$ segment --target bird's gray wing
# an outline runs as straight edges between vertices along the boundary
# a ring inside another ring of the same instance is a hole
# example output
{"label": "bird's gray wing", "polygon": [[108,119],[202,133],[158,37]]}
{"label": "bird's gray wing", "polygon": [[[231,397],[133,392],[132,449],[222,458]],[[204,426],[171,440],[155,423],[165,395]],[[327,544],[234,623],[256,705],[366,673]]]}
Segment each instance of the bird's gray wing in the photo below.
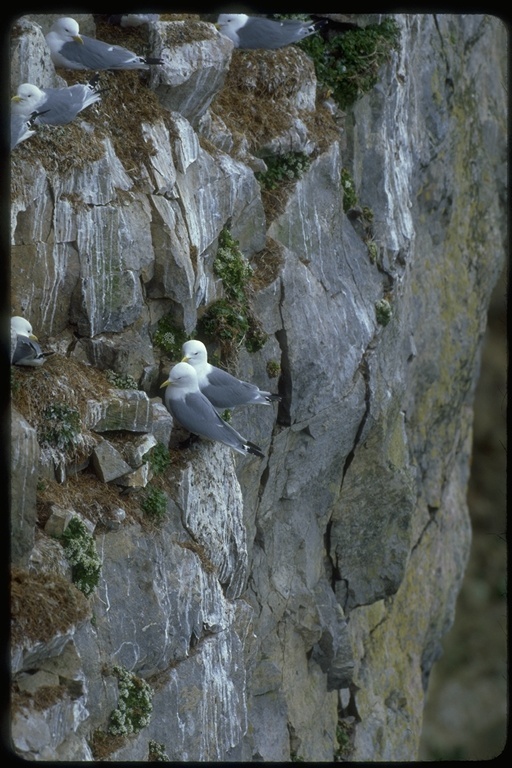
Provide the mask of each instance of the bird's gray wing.
{"label": "bird's gray wing", "polygon": [[273,21],[269,19],[254,17],[248,20],[245,25],[238,30],[239,44],[241,48],[252,48],[275,49],[294,42],[303,38],[304,34],[302,31],[305,26],[303,22],[291,20],[280,22]]}
{"label": "bird's gray wing", "polygon": [[77,84],[69,88],[55,89],[45,89],[46,99],[41,106],[47,113],[37,118],[37,123],[56,125],[61,125],[66,124],[72,121],[82,109],[100,99],[100,95],[92,91],[87,85]]}
{"label": "bird's gray wing", "polygon": [[263,455],[258,447],[247,442],[236,430],[220,418],[213,406],[202,393],[198,392],[191,393],[180,399],[171,399],[167,394],[166,389],[165,402],[167,408],[180,424],[191,433],[220,442],[245,455],[249,452],[255,454],[257,450],[259,455]]}
{"label": "bird's gray wing", "polygon": [[265,402],[264,397],[259,400],[259,391],[258,387],[250,383],[241,381],[227,372],[213,366],[206,378],[206,383],[201,382],[201,391],[210,401],[217,408],[228,408],[253,402]]}
{"label": "bird's gray wing", "polygon": [[147,65],[143,62],[143,58],[124,48],[82,35],[83,44],[73,41],[65,42],[59,51],[60,55],[73,65],[79,68],[102,70],[111,69],[140,68],[147,68]]}
{"label": "bird's gray wing", "polygon": [[18,336],[17,344],[12,357],[12,364],[23,366],[36,366],[41,365],[44,361],[45,357],[39,344],[27,337]]}

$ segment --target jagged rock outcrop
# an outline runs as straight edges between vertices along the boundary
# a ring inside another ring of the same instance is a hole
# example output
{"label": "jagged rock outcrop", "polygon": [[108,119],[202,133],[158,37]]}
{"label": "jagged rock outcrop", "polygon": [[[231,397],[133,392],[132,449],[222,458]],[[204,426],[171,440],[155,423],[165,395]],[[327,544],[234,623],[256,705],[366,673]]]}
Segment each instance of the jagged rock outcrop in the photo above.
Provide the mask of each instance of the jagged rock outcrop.
{"label": "jagged rock outcrop", "polygon": [[[415,760],[428,677],[452,618],[471,539],[465,497],[469,467],[473,395],[489,296],[503,265],[506,212],[505,28],[498,19],[485,16],[398,15],[401,43],[381,71],[379,83],[343,115],[319,93],[311,60],[300,50],[241,52],[203,21],[163,21],[151,27],[148,40],[153,49],[168,51],[163,68],[150,74],[106,72],[104,101],[70,126],[41,132],[12,152],[12,314],[27,315],[42,341],[56,352],[41,369],[19,372],[12,416],[12,554],[18,596],[35,587],[45,605],[43,573],[57,584],[66,612],[63,626],[23,617],[23,632],[13,637],[13,744],[19,755],[35,760],[146,760],[156,742],[171,760],[361,760]],[[171,362],[152,341],[159,320],[168,314],[188,335],[224,289],[213,268],[219,235],[227,224],[254,271],[250,307],[268,338],[259,352],[238,351],[238,375],[283,395],[278,406],[239,409],[233,413],[233,426],[263,448],[266,459],[236,457],[224,446],[201,443],[175,451],[179,435],[155,397]],[[38,441],[38,409],[23,389],[28,379],[43,403],[64,393],[86,432],[76,456],[57,471]],[[83,546],[94,545],[101,571],[87,599],[70,583],[60,544],[45,525],[57,506],[86,522]],[[115,664],[151,685],[152,717],[141,730],[108,733],[121,688]],[[39,26],[26,17],[13,37],[13,87],[38,75],[54,78]],[[270,158],[294,150],[309,156],[310,166],[276,203],[264,196],[255,175]],[[149,469],[121,492],[115,481],[140,469],[154,442],[170,444],[172,461],[157,481],[164,509],[148,497]],[[97,370],[128,374],[145,390],[115,391]],[[343,171],[350,171],[360,204],[345,213]],[[113,117],[125,98],[130,107],[120,126]]]}

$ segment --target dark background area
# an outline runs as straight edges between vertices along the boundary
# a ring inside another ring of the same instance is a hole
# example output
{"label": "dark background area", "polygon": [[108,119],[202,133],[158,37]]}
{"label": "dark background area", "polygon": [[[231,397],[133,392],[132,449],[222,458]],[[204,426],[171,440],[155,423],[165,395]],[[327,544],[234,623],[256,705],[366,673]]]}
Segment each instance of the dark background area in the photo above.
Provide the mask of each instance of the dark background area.
{"label": "dark background area", "polygon": [[481,364],[481,372],[475,398],[473,452],[468,500],[473,532],[471,553],[462,589],[458,599],[454,626],[443,642],[444,654],[434,667],[429,686],[420,753],[421,760],[489,760],[504,751],[508,724],[507,617],[506,584],[507,569],[506,534],[506,471],[507,459],[506,432],[507,390],[507,350],[506,317],[507,275],[505,270],[494,291],[490,308]]}

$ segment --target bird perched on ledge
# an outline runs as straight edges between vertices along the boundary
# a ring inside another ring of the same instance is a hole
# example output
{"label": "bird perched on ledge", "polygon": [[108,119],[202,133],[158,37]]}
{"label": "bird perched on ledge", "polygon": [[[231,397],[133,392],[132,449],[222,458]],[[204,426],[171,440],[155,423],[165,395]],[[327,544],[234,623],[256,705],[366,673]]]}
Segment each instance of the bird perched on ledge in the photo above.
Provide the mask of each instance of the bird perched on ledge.
{"label": "bird perched on ledge", "polygon": [[18,366],[37,367],[43,363],[47,354],[43,352],[38,342],[37,338],[33,333],[32,327],[29,321],[20,316],[13,316],[11,319],[11,336],[16,337],[15,346],[11,359],[11,363]]}
{"label": "bird perched on ledge", "polygon": [[71,69],[116,70],[149,69],[150,65],[163,63],[162,59],[140,56],[120,46],[111,44],[79,34],[79,25],[73,18],[65,17],[56,21],[47,35],[46,40],[51,52],[51,57],[56,67]]}
{"label": "bird perched on ledge", "polygon": [[193,367],[185,362],[180,362],[171,369],[169,377],[160,387],[167,387],[164,396],[164,402],[167,409],[176,420],[186,429],[193,434],[223,443],[239,453],[245,455],[252,454],[260,457],[264,456],[260,448],[243,437],[231,426],[221,418],[209,400],[200,392],[196,373]]}
{"label": "bird perched on ledge", "polygon": [[71,122],[82,110],[101,99],[99,88],[99,75],[97,74],[86,84],[80,84],[59,88],[40,89],[35,85],[28,83],[24,83],[19,86],[16,95],[11,98],[11,109],[13,113],[28,116],[35,110],[41,113],[35,119],[36,124],[62,125]]}
{"label": "bird perched on ledge", "polygon": [[217,409],[233,408],[239,405],[258,404],[269,405],[274,401],[280,401],[281,397],[266,391],[262,391],[255,385],[238,379],[227,372],[208,363],[206,346],[199,340],[190,340],[183,344],[182,351],[184,355],[182,362],[186,362],[193,366],[197,374],[198,384],[200,390]]}
{"label": "bird perched on ledge", "polygon": [[323,25],[325,21],[311,22],[305,22],[297,20],[287,19],[277,21],[262,17],[251,17],[245,14],[220,14],[217,21],[216,26],[221,33],[231,39],[236,47],[246,49],[276,49],[297,42],[318,31]]}

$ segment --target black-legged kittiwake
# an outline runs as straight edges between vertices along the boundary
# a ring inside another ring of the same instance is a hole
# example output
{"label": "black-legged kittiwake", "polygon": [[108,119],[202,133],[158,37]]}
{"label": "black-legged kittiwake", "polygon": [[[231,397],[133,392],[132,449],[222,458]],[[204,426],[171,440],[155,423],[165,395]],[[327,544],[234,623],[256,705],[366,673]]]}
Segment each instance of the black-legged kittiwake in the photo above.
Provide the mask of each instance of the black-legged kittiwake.
{"label": "black-legged kittiwake", "polygon": [[220,14],[217,21],[216,25],[221,33],[231,39],[235,47],[249,49],[276,49],[297,42],[318,31],[323,22],[306,22],[288,19],[277,21],[262,17],[251,17],[245,14]]}
{"label": "black-legged kittiwake", "polygon": [[51,52],[51,56],[55,66],[69,69],[116,70],[149,69],[149,65],[162,63],[161,58],[150,58],[138,55],[120,46],[111,44],[79,34],[79,26],[75,19],[65,17],[56,21],[46,36],[46,40]]}
{"label": "black-legged kittiwake", "polygon": [[11,98],[11,109],[14,114],[29,115],[35,110],[42,113],[34,119],[36,124],[62,125],[71,122],[77,114],[90,105],[100,100],[101,96],[99,90],[99,75],[96,74],[87,84],[77,84],[65,87],[41,89],[31,83],[24,83],[19,86],[16,95]]}
{"label": "black-legged kittiwake", "polygon": [[46,357],[37,341],[37,337],[33,333],[32,327],[29,321],[20,316],[13,316],[11,319],[11,334],[16,334],[16,345],[12,354],[11,363],[20,366],[36,367],[42,364]]}
{"label": "black-legged kittiwake", "polygon": [[193,434],[223,443],[243,455],[251,454],[262,457],[264,456],[260,448],[243,437],[231,426],[221,418],[211,403],[199,390],[197,375],[194,368],[186,362],[180,362],[171,369],[169,377],[161,386],[167,388],[164,394],[164,404],[173,417],[187,430]]}
{"label": "black-legged kittiwake", "polygon": [[193,366],[197,375],[199,389],[217,409],[229,409],[239,405],[254,404],[270,405],[272,401],[282,400],[280,396],[259,389],[256,385],[242,381],[225,371],[208,363],[206,346],[199,340],[189,340],[183,344],[182,351],[184,355],[182,362],[186,362]]}

